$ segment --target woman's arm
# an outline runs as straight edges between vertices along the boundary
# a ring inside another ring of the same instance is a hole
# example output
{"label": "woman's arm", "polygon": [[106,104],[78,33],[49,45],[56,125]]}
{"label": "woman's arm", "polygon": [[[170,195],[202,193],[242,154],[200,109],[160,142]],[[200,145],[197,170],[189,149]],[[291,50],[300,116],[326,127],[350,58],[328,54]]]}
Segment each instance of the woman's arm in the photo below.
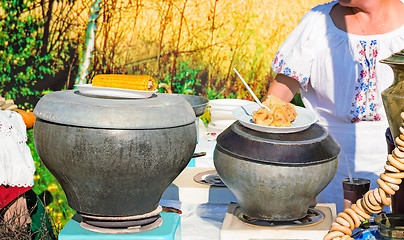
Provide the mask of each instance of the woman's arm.
{"label": "woman's arm", "polygon": [[284,101],[289,102],[293,99],[294,95],[296,94],[300,87],[300,83],[296,80],[292,78],[282,74],[277,74],[274,80],[270,85],[266,95],[263,99],[262,101],[263,101],[270,95],[271,95],[275,96]]}

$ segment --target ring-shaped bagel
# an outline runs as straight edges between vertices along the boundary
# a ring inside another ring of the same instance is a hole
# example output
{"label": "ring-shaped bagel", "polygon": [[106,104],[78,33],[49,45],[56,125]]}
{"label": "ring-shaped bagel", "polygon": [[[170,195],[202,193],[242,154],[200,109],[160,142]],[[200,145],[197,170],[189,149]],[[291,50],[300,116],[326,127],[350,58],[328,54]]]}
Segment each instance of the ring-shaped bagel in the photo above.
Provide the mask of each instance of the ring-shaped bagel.
{"label": "ring-shaped bagel", "polygon": [[404,171],[404,164],[399,161],[399,160],[395,158],[390,154],[389,154],[387,158],[390,164],[396,168],[401,171]]}
{"label": "ring-shaped bagel", "polygon": [[365,219],[367,219],[367,220],[371,218],[372,217],[368,214],[362,209],[357,206],[357,204],[353,204],[352,206],[351,204],[351,209],[353,210],[359,215]]}
{"label": "ring-shaped bagel", "polygon": [[397,184],[397,185],[401,184],[402,180],[399,178],[394,178],[390,177],[387,175],[383,173],[381,175],[380,173],[380,178],[385,181],[390,183]]}
{"label": "ring-shaped bagel", "polygon": [[389,177],[395,178],[398,179],[403,179],[404,177],[404,172],[395,173],[393,172],[385,172],[384,174]]}
{"label": "ring-shaped bagel", "polygon": [[344,226],[338,225],[336,225],[332,227],[331,230],[332,231],[338,231],[344,233],[346,235],[350,235],[352,234],[352,230],[349,228]]}
{"label": "ring-shaped bagel", "polygon": [[[349,208],[345,209],[344,212],[345,212],[349,215],[351,216],[351,217],[354,221],[354,227],[356,228],[360,226],[361,224],[361,222],[359,218],[357,213],[353,210]],[[352,234],[347,234],[350,235]]]}
{"label": "ring-shaped bagel", "polygon": [[362,215],[357,214],[358,218],[360,219],[361,223],[367,220],[361,216]]}
{"label": "ring-shaped bagel", "polygon": [[350,225],[348,221],[341,217],[336,217],[335,222],[343,226],[350,227]]}
{"label": "ring-shaped bagel", "polygon": [[[398,157],[398,160],[404,161],[404,152],[400,151],[398,148],[394,148],[392,153],[394,157],[395,156],[397,159]],[[403,145],[398,145],[403,147],[404,147]],[[403,142],[404,145],[404,141],[400,140],[402,142]]]}
{"label": "ring-shaped bagel", "polygon": [[378,192],[379,188],[377,188],[373,190],[373,194],[372,194],[375,199],[378,203],[378,204],[382,204],[382,202],[379,191]]}
{"label": "ring-shaped bagel", "polygon": [[404,147],[404,141],[402,140],[398,137],[396,137],[395,141],[396,145],[398,145]]}
{"label": "ring-shaped bagel", "polygon": [[371,190],[371,192],[368,196],[368,199],[371,204],[375,206],[378,205],[380,205],[381,201],[379,203],[377,200],[375,196],[375,190]]}
{"label": "ring-shaped bagel", "polygon": [[398,191],[400,187],[399,186],[399,185],[387,182],[386,183],[389,187],[390,185],[390,189],[391,187],[396,193]]}
{"label": "ring-shaped bagel", "polygon": [[378,190],[382,200],[382,203],[387,206],[391,205],[392,201],[391,202],[391,197],[388,195],[386,193],[383,189],[379,188]]}
{"label": "ring-shaped bagel", "polygon": [[377,181],[377,183],[383,191],[384,191],[388,194],[390,195],[394,195],[395,193],[395,191],[382,180],[380,178],[378,179],[377,179],[376,183]]}
{"label": "ring-shaped bagel", "polygon": [[401,173],[401,171],[393,166],[392,166],[390,162],[387,161],[387,162],[384,167],[385,170],[392,173]]}
{"label": "ring-shaped bagel", "polygon": [[[404,147],[397,145],[396,148],[397,148],[401,151],[404,152]],[[401,136],[401,135],[400,134],[400,136]],[[404,135],[403,134],[403,136],[404,136]]]}
{"label": "ring-shaped bagel", "polygon": [[370,191],[364,195],[362,202],[363,203],[362,205],[368,212],[373,213],[378,213],[384,208],[379,205],[372,205],[372,204],[369,200]]}
{"label": "ring-shaped bagel", "polygon": [[354,228],[354,222],[352,218],[346,213],[344,212],[340,212],[337,216],[337,217],[341,217],[347,221],[348,221],[349,225],[349,229],[352,231]]}
{"label": "ring-shaped bagel", "polygon": [[401,125],[399,128],[400,133],[403,135],[404,135],[404,129]]}

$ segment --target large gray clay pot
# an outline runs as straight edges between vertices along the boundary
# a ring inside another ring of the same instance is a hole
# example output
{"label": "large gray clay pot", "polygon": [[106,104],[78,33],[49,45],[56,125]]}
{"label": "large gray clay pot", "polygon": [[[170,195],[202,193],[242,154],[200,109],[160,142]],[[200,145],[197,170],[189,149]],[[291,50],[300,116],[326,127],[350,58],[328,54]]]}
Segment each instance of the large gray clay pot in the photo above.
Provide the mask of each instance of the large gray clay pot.
{"label": "large gray clay pot", "polygon": [[157,209],[162,193],[187,165],[193,154],[196,144],[196,138],[195,113],[191,105],[182,97],[166,94],[153,94],[151,98],[141,99],[118,99],[93,97],[85,96],[74,90],[48,93],[37,104],[34,113],[37,118],[34,128],[34,136],[35,146],[42,161],[59,182],[65,192],[69,205],[80,214],[87,216],[116,217],[124,217],[142,215],[149,213]]}
{"label": "large gray clay pot", "polygon": [[217,143],[214,153],[214,164],[219,175],[238,200],[243,214],[249,217],[262,220],[277,221],[288,221],[303,218],[316,197],[329,183],[336,173],[340,148],[337,142],[330,136],[324,128],[316,124],[301,132],[284,134],[278,134],[259,132],[246,128],[237,121],[218,136]]}

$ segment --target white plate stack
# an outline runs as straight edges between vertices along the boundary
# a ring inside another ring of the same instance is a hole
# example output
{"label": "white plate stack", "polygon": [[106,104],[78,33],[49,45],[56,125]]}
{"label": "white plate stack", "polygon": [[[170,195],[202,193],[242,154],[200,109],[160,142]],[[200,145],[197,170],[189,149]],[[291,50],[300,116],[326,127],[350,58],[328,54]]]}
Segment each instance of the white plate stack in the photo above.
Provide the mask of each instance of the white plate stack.
{"label": "white plate stack", "polygon": [[237,120],[233,115],[233,110],[241,106],[246,106],[254,102],[246,100],[238,99],[215,99],[209,101],[209,106],[210,106],[209,110],[211,115],[211,121],[208,126],[208,132],[213,132],[220,133]]}

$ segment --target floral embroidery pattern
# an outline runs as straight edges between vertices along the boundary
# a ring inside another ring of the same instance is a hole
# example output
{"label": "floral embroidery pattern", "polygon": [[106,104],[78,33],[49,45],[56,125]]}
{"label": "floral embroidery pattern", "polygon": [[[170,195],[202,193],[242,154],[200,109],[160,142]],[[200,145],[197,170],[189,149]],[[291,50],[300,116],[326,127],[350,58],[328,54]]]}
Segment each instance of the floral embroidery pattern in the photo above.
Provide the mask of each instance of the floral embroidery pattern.
{"label": "floral embroidery pattern", "polygon": [[309,78],[300,73],[298,73],[295,71],[293,71],[288,67],[283,59],[283,54],[282,54],[278,51],[275,55],[273,63],[274,69],[275,72],[280,73],[293,78],[300,82],[301,85],[304,90],[307,90],[307,86],[309,81]]}
{"label": "floral embroidery pattern", "polygon": [[362,68],[357,79],[355,83],[355,89],[356,93],[352,103],[350,112],[351,122],[368,121],[377,121],[382,119],[379,113],[378,114],[379,107],[375,100],[376,90],[376,79],[375,68],[376,58],[378,54],[378,46],[376,40],[372,40],[369,44],[365,41],[360,41],[356,46],[358,54],[357,60]]}

